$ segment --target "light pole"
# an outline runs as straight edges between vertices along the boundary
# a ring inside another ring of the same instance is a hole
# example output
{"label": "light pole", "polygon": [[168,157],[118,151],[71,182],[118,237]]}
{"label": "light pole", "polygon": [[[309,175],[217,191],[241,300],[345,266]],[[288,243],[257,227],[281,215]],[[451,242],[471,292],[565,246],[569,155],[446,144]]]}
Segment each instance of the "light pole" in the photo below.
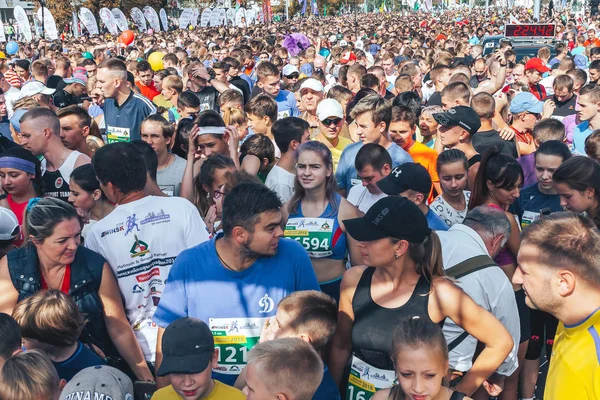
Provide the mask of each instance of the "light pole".
{"label": "light pole", "polygon": [[43,0],[39,0],[41,7],[41,16],[42,22],[41,20],[42,28],[42,38],[45,39],[45,1]]}

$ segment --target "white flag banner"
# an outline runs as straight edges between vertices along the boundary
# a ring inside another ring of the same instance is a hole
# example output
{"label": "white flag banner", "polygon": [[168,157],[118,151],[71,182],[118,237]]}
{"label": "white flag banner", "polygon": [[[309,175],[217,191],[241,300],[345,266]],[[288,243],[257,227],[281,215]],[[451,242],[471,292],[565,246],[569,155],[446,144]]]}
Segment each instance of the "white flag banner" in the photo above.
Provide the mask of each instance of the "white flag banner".
{"label": "white flag banner", "polygon": [[[40,7],[37,11],[37,16],[40,21],[44,20],[44,28],[46,32],[46,36],[51,40],[58,40],[58,34],[54,18],[51,13],[48,9],[44,7],[43,14],[44,14],[42,19],[42,8]],[[1,31],[1,26],[0,29]]]}
{"label": "white flag banner", "polygon": [[243,21],[244,18],[245,20],[245,8],[241,7],[237,10],[236,15],[236,25],[239,27],[244,27],[245,25],[245,23]]}
{"label": "white flag banner", "polygon": [[192,9],[190,8],[185,8],[181,14],[179,18],[179,28],[182,29],[186,29],[191,23],[194,13]]}
{"label": "white flag banner", "polygon": [[431,11],[432,9],[432,0],[425,0],[424,4],[426,12],[427,11]]}
{"label": "white flag banner", "polygon": [[136,7],[135,7],[131,9],[131,16],[133,21],[140,31],[145,32],[147,31],[147,27],[144,15],[140,9]]}
{"label": "white flag banner", "polygon": [[226,20],[226,10],[222,8],[218,10],[218,13],[219,25],[227,25]]}
{"label": "white flag banner", "polygon": [[253,9],[246,9],[245,16],[248,25],[249,25],[253,22],[255,17],[255,13]]}
{"label": "white flag banner", "polygon": [[91,35],[98,35],[99,33],[97,22],[94,16],[91,11],[87,8],[81,7],[79,13],[80,19],[90,34]]}
{"label": "white flag banner", "polygon": [[193,27],[197,27],[198,25],[198,21],[200,17],[200,9],[198,8],[193,8],[192,11],[193,11],[193,15],[192,19],[191,24]]}
{"label": "white flag banner", "polygon": [[165,8],[161,8],[159,12],[160,19],[163,25],[164,31],[168,31],[169,29],[169,25],[167,15],[165,10],[163,9]]}
{"label": "white flag banner", "polygon": [[509,18],[509,23],[512,24],[521,24],[519,20],[518,20],[512,15],[510,15]]}
{"label": "white flag banner", "polygon": [[14,17],[18,24],[19,29],[24,36],[27,41],[32,41],[32,34],[28,18],[26,13],[22,6],[15,6],[13,10]]}
{"label": "white flag banner", "polygon": [[2,27],[3,27],[3,23],[0,19],[0,42],[7,42],[4,30]]}
{"label": "white flag banner", "polygon": [[217,27],[220,25],[220,21],[219,17],[220,17],[218,8],[216,8],[212,10],[210,20],[210,26],[213,27]]}
{"label": "white flag banner", "polygon": [[228,22],[228,24],[233,25],[235,24],[236,12],[234,8],[229,8],[226,13]]}
{"label": "white flag banner", "polygon": [[102,21],[112,35],[118,35],[118,29],[116,20],[114,16],[111,11],[107,8],[102,8],[99,12],[100,17]]}
{"label": "white flag banner", "polygon": [[123,12],[119,9],[114,7],[111,11],[114,17],[116,23],[119,30],[124,31],[129,29],[127,19]]}
{"label": "white flag banner", "polygon": [[159,32],[160,30],[160,23],[158,15],[155,10],[151,7],[147,6],[143,8],[143,13],[148,22],[150,26],[155,32]]}
{"label": "white flag banner", "polygon": [[211,21],[212,19],[212,11],[209,7],[202,12],[200,24],[201,27],[207,27]]}

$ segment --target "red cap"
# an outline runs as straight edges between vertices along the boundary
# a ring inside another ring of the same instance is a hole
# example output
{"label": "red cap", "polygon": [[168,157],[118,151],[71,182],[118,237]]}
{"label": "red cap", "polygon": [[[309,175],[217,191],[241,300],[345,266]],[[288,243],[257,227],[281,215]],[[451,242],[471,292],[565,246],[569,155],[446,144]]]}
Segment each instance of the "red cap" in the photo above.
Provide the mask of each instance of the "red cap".
{"label": "red cap", "polygon": [[536,70],[541,73],[545,73],[551,71],[551,69],[545,65],[545,63],[539,58],[532,58],[526,63],[525,68],[525,70]]}
{"label": "red cap", "polygon": [[342,64],[346,64],[350,61],[356,61],[357,59],[356,55],[352,52],[345,52],[340,60],[341,65]]}
{"label": "red cap", "polygon": [[447,37],[445,35],[440,33],[440,34],[437,35],[435,39],[436,41],[443,40],[447,40]]}

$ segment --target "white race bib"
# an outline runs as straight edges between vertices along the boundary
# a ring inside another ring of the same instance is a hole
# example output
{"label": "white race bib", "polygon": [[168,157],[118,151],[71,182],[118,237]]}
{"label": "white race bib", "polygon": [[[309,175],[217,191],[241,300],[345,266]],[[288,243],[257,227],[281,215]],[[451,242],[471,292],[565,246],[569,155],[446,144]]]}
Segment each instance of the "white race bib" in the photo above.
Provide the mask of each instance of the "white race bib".
{"label": "white race bib", "polygon": [[390,388],[396,384],[396,376],[395,371],[379,369],[374,367],[354,356],[353,355],[348,383],[348,387],[346,393],[346,400],[369,400],[374,395],[376,391]]}

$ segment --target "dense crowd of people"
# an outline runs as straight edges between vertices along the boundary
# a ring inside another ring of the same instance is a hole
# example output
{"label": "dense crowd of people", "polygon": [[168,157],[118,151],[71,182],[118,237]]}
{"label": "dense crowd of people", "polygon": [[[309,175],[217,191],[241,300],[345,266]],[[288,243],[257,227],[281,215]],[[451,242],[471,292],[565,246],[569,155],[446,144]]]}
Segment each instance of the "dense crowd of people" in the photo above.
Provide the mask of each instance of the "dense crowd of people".
{"label": "dense crowd of people", "polygon": [[[142,33],[127,47],[106,34],[21,43],[17,55],[0,52],[0,400],[114,399],[387,400],[534,399],[599,399],[600,395],[600,44],[596,15],[573,18],[566,8],[541,19],[556,24],[556,37],[541,44],[535,57],[518,57],[510,40],[484,46],[487,37],[501,33],[508,19],[534,23],[529,9],[471,9],[430,14],[425,12],[364,14],[298,19],[283,23]],[[550,371],[540,380],[540,363],[548,361]]]}

